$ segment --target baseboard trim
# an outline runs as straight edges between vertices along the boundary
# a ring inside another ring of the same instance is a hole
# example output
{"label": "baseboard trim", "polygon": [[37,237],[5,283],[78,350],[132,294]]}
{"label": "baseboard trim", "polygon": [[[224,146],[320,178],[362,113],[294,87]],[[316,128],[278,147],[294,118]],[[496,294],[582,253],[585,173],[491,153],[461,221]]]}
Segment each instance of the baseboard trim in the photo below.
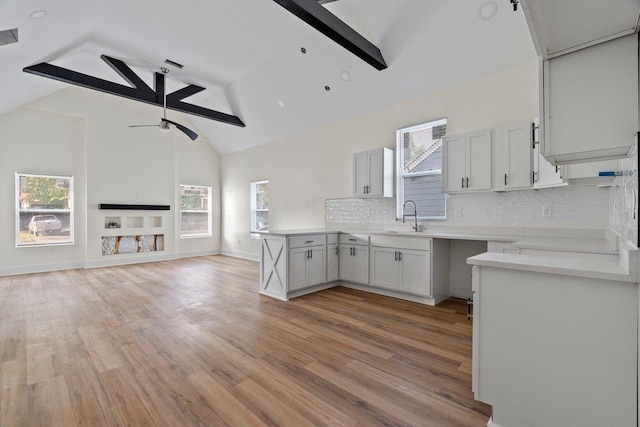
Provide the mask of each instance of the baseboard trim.
{"label": "baseboard trim", "polygon": [[60,263],[52,264],[34,265],[22,266],[3,268],[0,269],[0,276],[8,276],[26,274],[39,273],[57,271],[76,269],[85,267],[83,262],[73,262],[71,263]]}
{"label": "baseboard trim", "polygon": [[217,255],[221,254],[219,249],[214,249],[216,250],[204,250],[194,251],[182,252],[176,253],[176,259],[187,258],[197,257],[204,256]]}
{"label": "baseboard trim", "polygon": [[165,261],[178,259],[175,253],[170,254],[155,255],[131,257],[121,257],[118,255],[111,255],[107,257],[108,259],[93,260],[85,262],[85,268],[96,268],[113,266],[134,264],[143,263]]}
{"label": "baseboard trim", "polygon": [[223,255],[250,260],[258,262],[260,261],[260,257],[261,256],[248,253],[241,252],[228,250],[226,249],[222,249],[220,253]]}

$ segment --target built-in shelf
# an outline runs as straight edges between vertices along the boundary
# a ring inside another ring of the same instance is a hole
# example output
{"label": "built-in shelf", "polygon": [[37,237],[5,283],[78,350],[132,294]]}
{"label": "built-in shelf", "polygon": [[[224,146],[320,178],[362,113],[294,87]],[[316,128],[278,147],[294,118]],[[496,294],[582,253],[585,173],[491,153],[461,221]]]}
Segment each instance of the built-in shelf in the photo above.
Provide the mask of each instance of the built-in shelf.
{"label": "built-in shelf", "polygon": [[104,210],[170,210],[170,205],[158,205],[150,204],[152,205],[144,204],[115,204],[101,203],[99,205],[99,209]]}
{"label": "built-in shelf", "polygon": [[105,228],[112,229],[117,228],[121,228],[121,217],[112,216],[108,216],[104,218],[105,220]]}
{"label": "built-in shelf", "polygon": [[157,228],[162,227],[162,217],[160,216],[152,216],[148,217],[148,219],[149,224],[147,225],[152,228]]}
{"label": "built-in shelf", "polygon": [[143,228],[144,226],[144,217],[140,216],[130,216],[126,217],[126,224],[127,228]]}

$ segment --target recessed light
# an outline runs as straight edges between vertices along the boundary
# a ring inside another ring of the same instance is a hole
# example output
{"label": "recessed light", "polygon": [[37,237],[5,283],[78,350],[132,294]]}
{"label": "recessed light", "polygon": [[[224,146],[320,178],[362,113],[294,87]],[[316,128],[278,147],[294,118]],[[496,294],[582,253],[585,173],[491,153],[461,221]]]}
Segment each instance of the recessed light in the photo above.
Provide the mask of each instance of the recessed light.
{"label": "recessed light", "polygon": [[495,17],[498,11],[498,6],[496,2],[492,0],[484,2],[481,6],[478,11],[478,17],[482,20],[487,21]]}
{"label": "recessed light", "polygon": [[286,105],[285,101],[281,99],[279,99],[276,101],[277,105],[281,108],[284,108]]}
{"label": "recessed light", "polygon": [[47,11],[45,10],[38,10],[29,14],[29,17],[34,20],[38,20],[43,18],[47,15]]}
{"label": "recessed light", "polygon": [[301,47],[300,51],[302,54],[306,54],[307,51],[305,47]]}
{"label": "recessed light", "polygon": [[329,91],[331,90],[330,86],[326,85],[324,87],[325,91]]}
{"label": "recessed light", "polygon": [[349,72],[347,71],[342,71],[340,74],[340,78],[345,82],[350,80],[351,78],[351,76]]}

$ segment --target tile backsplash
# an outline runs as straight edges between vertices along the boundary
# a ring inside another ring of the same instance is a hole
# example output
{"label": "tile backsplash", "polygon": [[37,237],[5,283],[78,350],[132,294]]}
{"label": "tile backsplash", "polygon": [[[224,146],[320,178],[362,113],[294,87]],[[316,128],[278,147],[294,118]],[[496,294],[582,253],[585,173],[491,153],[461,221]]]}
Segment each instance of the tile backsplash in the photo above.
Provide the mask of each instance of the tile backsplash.
{"label": "tile backsplash", "polygon": [[[592,186],[578,187],[566,186],[546,189],[503,192],[488,192],[450,195],[447,199],[447,221],[433,221],[432,223],[453,226],[508,227],[591,229],[606,230],[609,217],[609,189]],[[327,199],[325,205],[325,220],[327,228],[333,228],[348,224],[396,224],[395,215],[395,198],[359,199]]]}

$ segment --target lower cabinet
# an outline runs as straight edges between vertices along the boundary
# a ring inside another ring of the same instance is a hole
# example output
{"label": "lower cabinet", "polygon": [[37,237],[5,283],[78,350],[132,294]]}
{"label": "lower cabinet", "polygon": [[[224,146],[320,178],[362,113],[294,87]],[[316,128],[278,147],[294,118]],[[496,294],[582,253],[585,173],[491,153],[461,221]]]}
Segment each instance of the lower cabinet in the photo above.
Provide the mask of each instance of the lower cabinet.
{"label": "lower cabinet", "polygon": [[368,246],[340,244],[339,249],[339,279],[342,280],[357,283],[368,284],[369,278],[369,250]]}
{"label": "lower cabinet", "polygon": [[322,283],[327,282],[326,275],[326,246],[315,246],[307,248],[307,247],[292,249],[289,250],[289,282],[288,291],[296,290]]}
{"label": "lower cabinet", "polygon": [[423,296],[431,296],[431,266],[430,251],[405,249],[382,247],[372,247],[371,252],[371,281],[369,285],[384,288],[391,289]]}
{"label": "lower cabinet", "polygon": [[335,281],[339,279],[339,247],[337,243],[335,244],[327,244],[327,282]]}

